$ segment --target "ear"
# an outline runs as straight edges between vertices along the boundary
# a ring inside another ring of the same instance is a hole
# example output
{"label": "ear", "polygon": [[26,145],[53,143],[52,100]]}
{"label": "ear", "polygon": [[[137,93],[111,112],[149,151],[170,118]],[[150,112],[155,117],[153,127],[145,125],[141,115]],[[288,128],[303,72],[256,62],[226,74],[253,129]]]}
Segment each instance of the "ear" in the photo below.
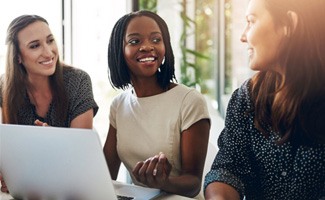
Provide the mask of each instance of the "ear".
{"label": "ear", "polygon": [[22,63],[21,56],[18,56],[18,63],[21,64]]}
{"label": "ear", "polygon": [[289,35],[295,31],[298,23],[298,17],[297,13],[292,11],[288,11],[287,14],[287,15],[289,19],[289,28],[288,33]]}

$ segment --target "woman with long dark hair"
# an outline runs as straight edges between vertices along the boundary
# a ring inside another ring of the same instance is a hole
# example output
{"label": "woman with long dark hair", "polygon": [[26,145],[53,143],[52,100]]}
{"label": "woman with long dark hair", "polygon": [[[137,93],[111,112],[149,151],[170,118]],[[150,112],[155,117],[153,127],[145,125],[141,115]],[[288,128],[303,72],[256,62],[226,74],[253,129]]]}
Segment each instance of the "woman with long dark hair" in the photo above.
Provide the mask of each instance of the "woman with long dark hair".
{"label": "woman with long dark hair", "polygon": [[325,54],[325,28],[323,20],[325,16],[325,1],[319,0],[250,0],[246,15],[247,25],[243,34],[241,40],[248,45],[249,65],[251,69],[258,71],[255,75],[234,92],[229,104],[224,128],[218,140],[219,150],[211,169],[205,178],[205,199],[244,199],[249,200],[256,199],[307,200],[325,199]]}
{"label": "woman with long dark hair", "polygon": [[[59,61],[59,54],[57,44],[46,20],[40,16],[34,15],[23,15],[14,19],[10,24],[7,31],[7,37],[6,42],[7,46],[6,71],[0,82],[0,99],[2,123],[11,124],[16,124],[65,127],[80,128],[87,128],[91,129],[93,126],[93,119],[98,109],[98,107],[93,97],[91,79],[87,73],[79,69],[68,66]],[[8,191],[3,181],[1,191]]]}

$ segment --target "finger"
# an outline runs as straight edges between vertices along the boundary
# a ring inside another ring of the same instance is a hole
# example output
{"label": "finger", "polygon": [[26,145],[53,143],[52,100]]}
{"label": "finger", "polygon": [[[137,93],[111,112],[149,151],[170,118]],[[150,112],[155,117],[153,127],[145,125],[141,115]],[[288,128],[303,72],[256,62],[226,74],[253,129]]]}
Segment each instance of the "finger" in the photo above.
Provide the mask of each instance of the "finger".
{"label": "finger", "polygon": [[34,124],[37,126],[48,126],[48,124],[37,119],[34,121]]}
{"label": "finger", "polygon": [[150,164],[148,168],[147,174],[149,174],[153,176],[156,176],[157,172],[157,165],[159,157],[159,155],[154,155],[156,156],[152,157]]}
{"label": "finger", "polygon": [[1,178],[1,185],[4,187],[6,187],[5,181]]}
{"label": "finger", "polygon": [[146,179],[146,173],[148,166],[150,162],[150,159],[146,159],[148,160],[144,161],[143,165],[141,167],[138,172],[139,180],[141,182],[145,184],[147,184]]}
{"label": "finger", "polygon": [[165,180],[167,176],[166,175],[164,167],[165,165],[166,160],[164,154],[162,153],[160,153],[158,158],[157,167],[156,165],[157,171],[156,180],[158,184],[163,184],[163,183]]}
{"label": "finger", "polygon": [[141,162],[138,162],[135,166],[132,171],[133,176],[135,177],[138,182],[139,180],[138,181],[139,178],[139,171],[142,166],[143,166],[144,162],[143,161],[139,161]]}
{"label": "finger", "polygon": [[2,185],[1,188],[1,192],[9,193],[9,191],[6,185]]}
{"label": "finger", "polygon": [[1,188],[1,192],[4,192],[9,193],[8,189],[3,178],[1,174],[0,173],[0,178]]}
{"label": "finger", "polygon": [[148,184],[148,186],[154,186],[155,184],[154,175],[155,177],[154,173],[156,173],[156,167],[158,160],[158,155],[155,156],[151,158],[150,157],[150,162],[147,168],[146,173],[146,180]]}
{"label": "finger", "polygon": [[164,153],[162,153],[160,154],[158,160],[159,158],[158,162],[164,165],[165,165],[165,164],[167,161],[167,159]]}
{"label": "finger", "polygon": [[34,124],[38,126],[42,126],[43,122],[39,121],[41,120],[36,119],[34,122]]}
{"label": "finger", "polygon": [[158,161],[156,165],[156,177],[161,177],[164,171],[164,165],[163,160],[160,159],[160,155],[158,158]]}
{"label": "finger", "polygon": [[172,167],[167,158],[165,154],[163,153],[161,153],[159,157],[159,161],[158,162],[162,164],[163,168],[163,175],[169,176],[170,172]]}
{"label": "finger", "polygon": [[163,154],[161,151],[157,156],[158,160],[153,174],[155,175],[153,176],[157,176],[158,172],[160,175],[162,172],[162,168],[161,167],[163,166],[159,165],[162,163],[159,164],[159,159],[161,154]]}

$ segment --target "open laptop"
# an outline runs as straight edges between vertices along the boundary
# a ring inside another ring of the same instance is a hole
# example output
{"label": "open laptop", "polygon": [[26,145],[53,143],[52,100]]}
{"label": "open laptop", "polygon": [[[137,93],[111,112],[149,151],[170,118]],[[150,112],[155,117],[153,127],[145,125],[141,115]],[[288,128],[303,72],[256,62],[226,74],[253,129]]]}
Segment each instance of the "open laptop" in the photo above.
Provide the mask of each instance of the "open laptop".
{"label": "open laptop", "polygon": [[122,184],[118,184],[118,190],[115,189],[109,172],[98,135],[95,130],[85,129],[50,127],[45,127],[22,125],[14,125],[0,124],[0,169],[11,195],[16,199],[65,200],[107,200],[128,199],[150,199],[159,194],[159,190],[124,184],[128,189],[121,189]]}

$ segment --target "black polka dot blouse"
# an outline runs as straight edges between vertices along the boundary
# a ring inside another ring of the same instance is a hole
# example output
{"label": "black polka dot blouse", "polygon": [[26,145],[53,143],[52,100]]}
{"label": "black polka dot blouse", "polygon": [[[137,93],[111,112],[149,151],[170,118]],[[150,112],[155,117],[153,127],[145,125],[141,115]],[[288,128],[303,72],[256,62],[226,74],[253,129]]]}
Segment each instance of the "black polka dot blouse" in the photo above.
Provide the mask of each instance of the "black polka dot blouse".
{"label": "black polka dot blouse", "polygon": [[251,200],[325,200],[325,145],[314,143],[295,143],[291,140],[281,145],[276,144],[275,141],[280,138],[275,133],[271,132],[270,137],[266,138],[254,127],[253,118],[253,114],[246,114],[252,107],[249,91],[249,81],[246,81],[241,87],[234,92],[227,108],[227,115],[225,121],[225,127],[220,135],[218,139],[218,144],[219,150],[212,165],[210,172],[206,175],[204,187],[215,181],[228,184],[235,188],[239,193],[242,199]]}

